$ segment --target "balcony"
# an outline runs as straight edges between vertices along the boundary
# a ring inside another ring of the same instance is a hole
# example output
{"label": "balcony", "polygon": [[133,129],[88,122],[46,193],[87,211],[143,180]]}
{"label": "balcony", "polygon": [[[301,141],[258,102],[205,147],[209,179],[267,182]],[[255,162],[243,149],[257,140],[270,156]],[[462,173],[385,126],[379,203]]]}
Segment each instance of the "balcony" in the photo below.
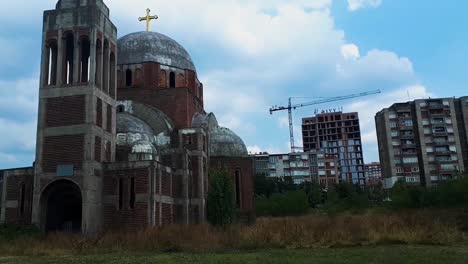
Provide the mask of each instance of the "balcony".
{"label": "balcony", "polygon": [[434,146],[446,146],[450,145],[450,142],[448,141],[434,141],[432,142]]}

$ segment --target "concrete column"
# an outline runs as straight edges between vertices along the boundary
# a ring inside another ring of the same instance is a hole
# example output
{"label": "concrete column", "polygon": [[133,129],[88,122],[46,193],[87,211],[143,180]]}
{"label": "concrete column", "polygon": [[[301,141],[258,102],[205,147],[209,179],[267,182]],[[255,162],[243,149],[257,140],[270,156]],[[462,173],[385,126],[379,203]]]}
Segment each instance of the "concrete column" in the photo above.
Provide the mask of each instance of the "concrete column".
{"label": "concrete column", "polygon": [[41,69],[40,87],[46,86],[48,85],[49,75],[50,54],[50,50],[47,46],[46,40],[44,36],[42,50]]}
{"label": "concrete column", "polygon": [[75,31],[74,34],[74,45],[73,64],[73,83],[80,83],[81,81],[80,75],[81,61],[80,63],[81,51],[81,43],[80,39],[79,32]]}

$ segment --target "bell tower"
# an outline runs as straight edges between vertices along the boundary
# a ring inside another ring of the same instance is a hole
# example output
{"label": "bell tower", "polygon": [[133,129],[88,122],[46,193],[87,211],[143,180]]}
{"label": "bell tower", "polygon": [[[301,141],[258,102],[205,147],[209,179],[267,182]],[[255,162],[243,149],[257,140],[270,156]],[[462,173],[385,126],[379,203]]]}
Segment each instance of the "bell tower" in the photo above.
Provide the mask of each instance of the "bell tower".
{"label": "bell tower", "polygon": [[109,10],[102,0],[59,0],[55,9],[44,12],[38,124],[32,222],[47,231],[70,231],[92,233],[102,229],[102,179],[103,163],[115,161],[116,105],[116,82],[117,30],[109,18]]}

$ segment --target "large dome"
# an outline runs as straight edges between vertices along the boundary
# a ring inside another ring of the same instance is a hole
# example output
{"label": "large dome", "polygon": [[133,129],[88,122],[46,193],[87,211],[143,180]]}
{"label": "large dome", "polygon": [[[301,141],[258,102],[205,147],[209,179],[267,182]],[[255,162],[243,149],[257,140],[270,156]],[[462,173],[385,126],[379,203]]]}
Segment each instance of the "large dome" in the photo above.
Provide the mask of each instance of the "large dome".
{"label": "large dome", "polygon": [[154,32],[137,32],[126,35],[118,40],[118,65],[127,64],[137,64],[147,62],[156,62],[160,64],[188,70],[196,71],[194,64],[188,52],[178,43],[174,40],[162,34]]}
{"label": "large dome", "polygon": [[246,147],[244,143],[241,138],[228,128],[220,127],[214,127],[210,132],[210,156],[235,157],[244,157],[248,156],[248,152]]}

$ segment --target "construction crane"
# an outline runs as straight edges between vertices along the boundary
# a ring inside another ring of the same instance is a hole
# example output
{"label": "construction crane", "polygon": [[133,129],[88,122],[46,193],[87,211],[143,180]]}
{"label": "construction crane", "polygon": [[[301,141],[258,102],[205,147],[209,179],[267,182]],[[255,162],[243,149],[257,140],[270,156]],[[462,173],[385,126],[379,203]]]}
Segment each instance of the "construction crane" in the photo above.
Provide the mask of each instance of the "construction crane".
{"label": "construction crane", "polygon": [[382,92],[379,90],[372,91],[360,93],[342,96],[326,98],[311,102],[306,103],[294,104],[292,103],[293,97],[290,96],[288,106],[281,106],[279,107],[275,106],[269,109],[271,116],[275,112],[288,110],[289,118],[290,142],[291,148],[291,152],[295,152],[295,150],[299,147],[295,147],[294,138],[294,134],[293,119],[292,110],[296,110],[298,108],[315,105],[327,103],[344,100],[367,96],[376,94],[380,94]]}

